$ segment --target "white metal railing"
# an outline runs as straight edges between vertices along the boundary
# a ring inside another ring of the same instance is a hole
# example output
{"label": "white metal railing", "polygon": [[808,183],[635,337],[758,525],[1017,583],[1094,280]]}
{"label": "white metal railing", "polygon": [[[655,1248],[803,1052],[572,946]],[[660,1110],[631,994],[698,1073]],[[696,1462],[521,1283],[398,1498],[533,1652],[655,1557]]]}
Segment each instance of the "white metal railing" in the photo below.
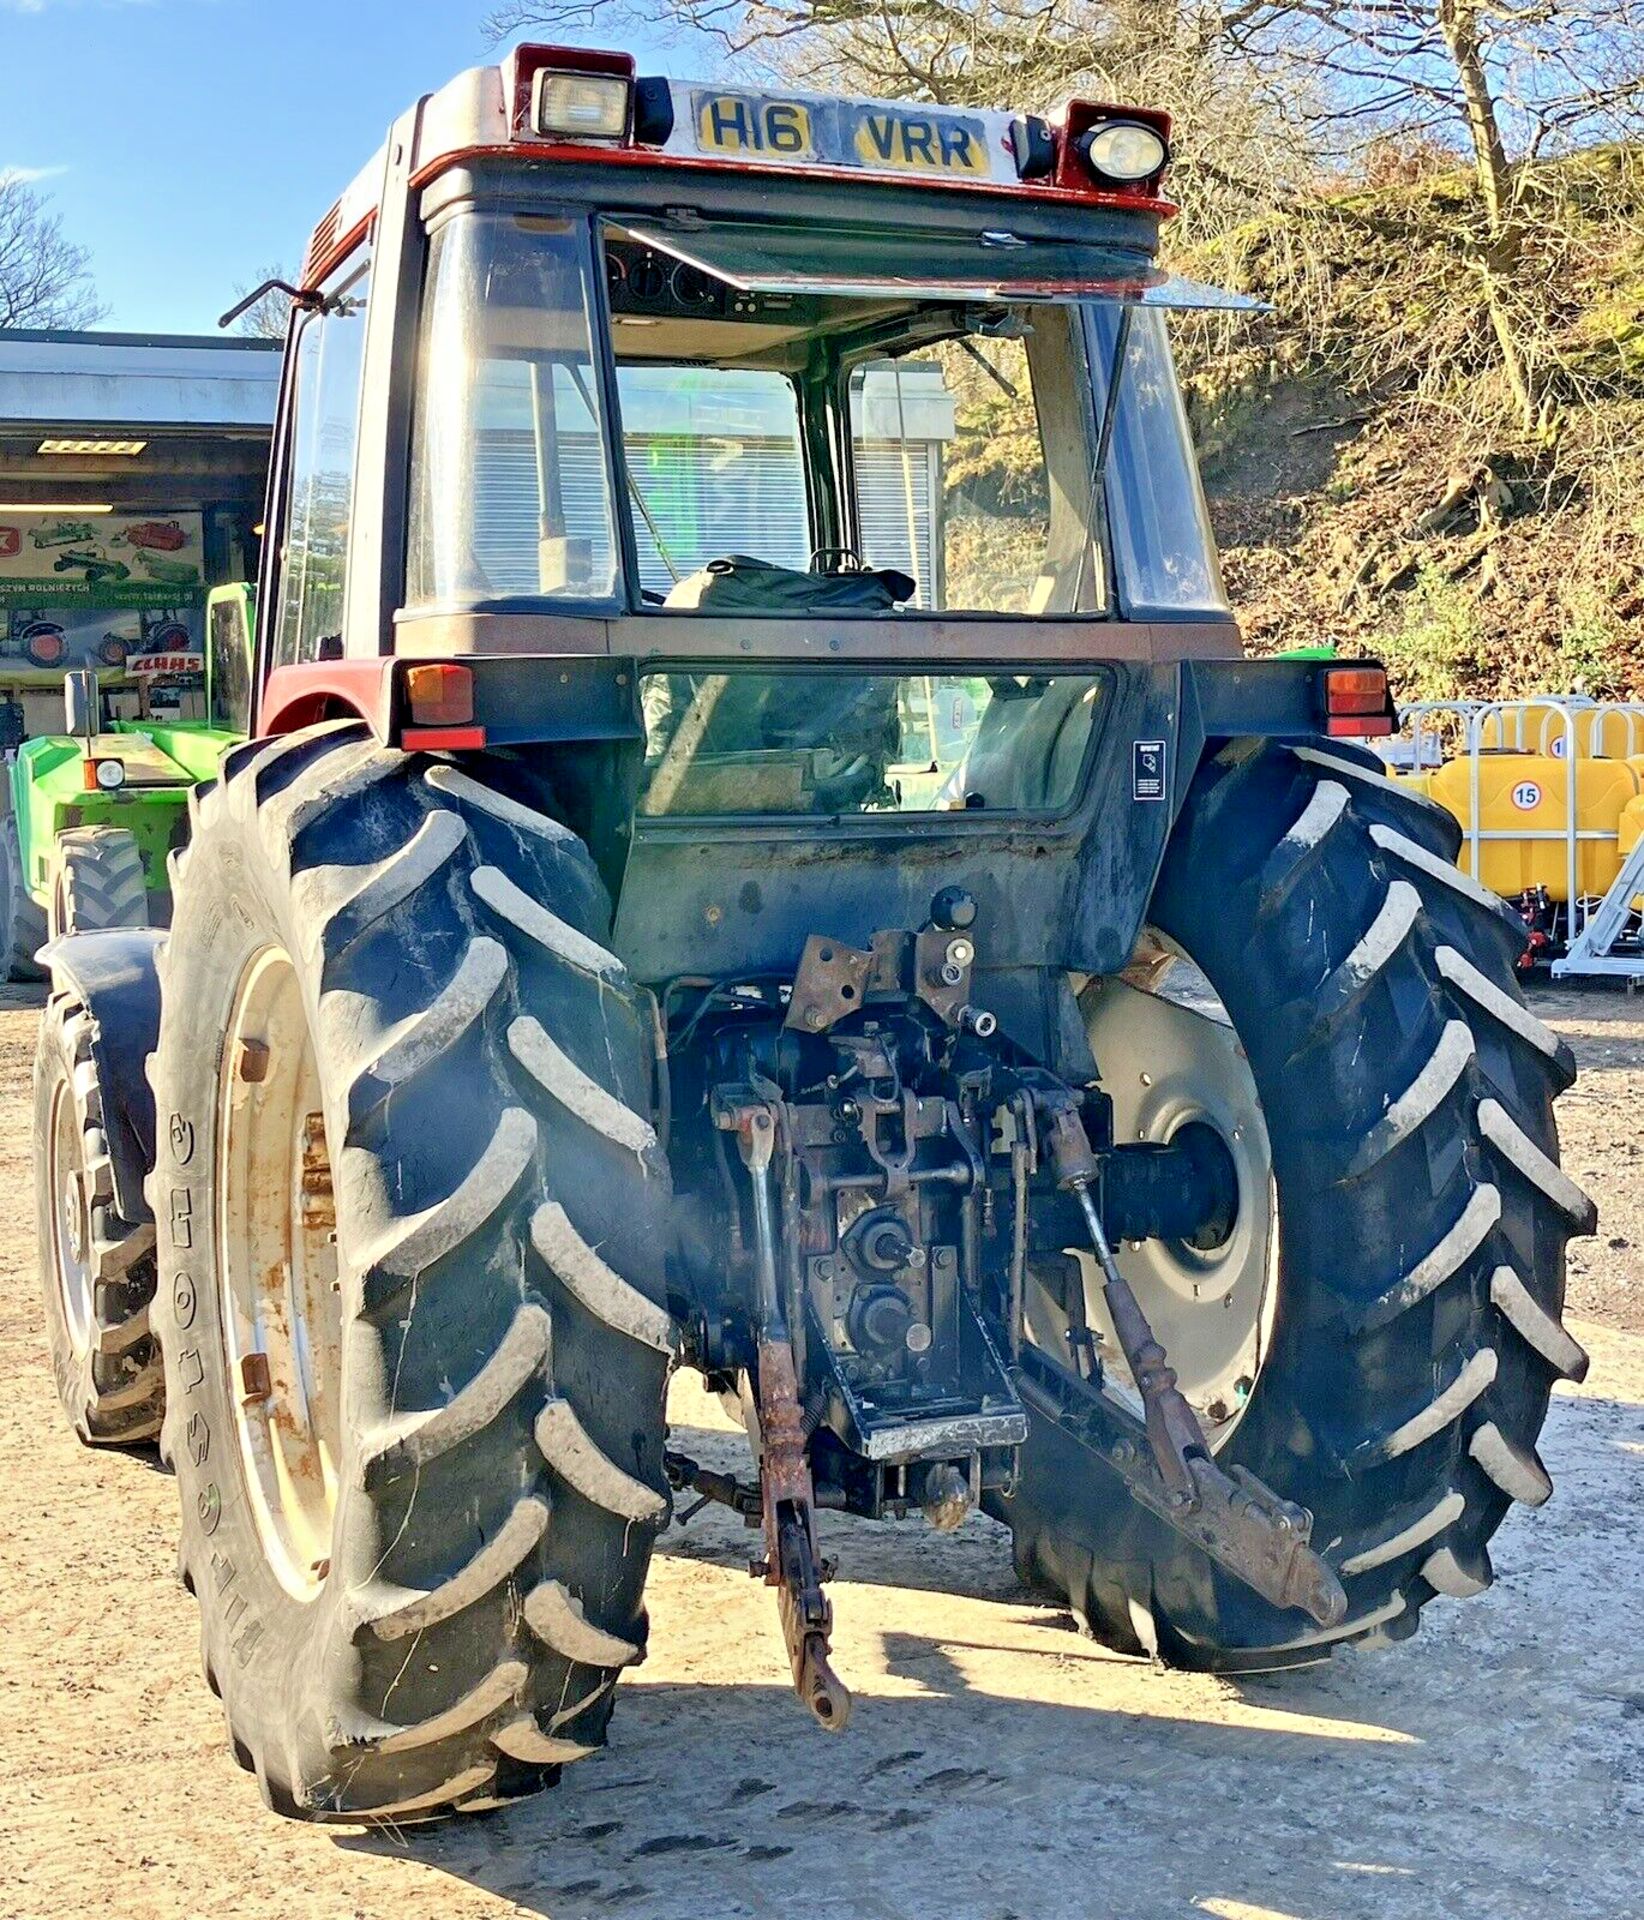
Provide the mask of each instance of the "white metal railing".
{"label": "white metal railing", "polygon": [[[1578,948],[1588,923],[1616,891],[1613,886],[1600,902],[1580,892],[1580,843],[1613,840],[1615,834],[1579,827],[1579,764],[1584,759],[1625,759],[1644,752],[1644,703],[1602,702],[1575,695],[1545,695],[1527,699],[1500,701],[1442,700],[1411,703],[1400,710],[1400,727],[1410,734],[1412,767],[1418,772],[1444,764],[1443,739],[1435,720],[1455,722],[1469,765],[1469,819],[1463,824],[1469,873],[1482,885],[1482,853],[1486,843],[1538,841],[1564,844],[1570,949]],[[1554,829],[1486,828],[1482,820],[1482,755],[1488,752],[1533,752],[1563,760],[1567,769],[1565,825]],[[1612,723],[1619,719],[1626,730],[1627,754],[1605,754]],[[1530,725],[1536,722],[1536,748],[1527,747]],[[1612,932],[1605,951],[1618,936]],[[1428,755],[1429,738],[1436,753]]]}

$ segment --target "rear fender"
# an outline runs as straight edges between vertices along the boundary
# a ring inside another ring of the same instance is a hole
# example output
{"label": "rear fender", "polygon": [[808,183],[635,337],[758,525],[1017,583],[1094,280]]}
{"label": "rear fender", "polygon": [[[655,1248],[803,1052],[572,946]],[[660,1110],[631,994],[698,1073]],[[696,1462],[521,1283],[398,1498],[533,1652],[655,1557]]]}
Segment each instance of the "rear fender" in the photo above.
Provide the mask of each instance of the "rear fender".
{"label": "rear fender", "polygon": [[396,660],[391,656],[305,662],[277,667],[268,675],[257,710],[257,734],[262,737],[286,733],[330,719],[353,716],[365,721],[379,744],[388,744],[393,736],[395,721]]}
{"label": "rear fender", "polygon": [[42,948],[38,959],[50,969],[53,991],[72,991],[92,1016],[92,1053],[100,1084],[118,1208],[125,1220],[138,1223],[153,1218],[144,1193],[144,1181],[155,1160],[155,1108],[145,1065],[158,1037],[160,998],[157,958],[166,933],[151,928],[95,931],[61,938]]}

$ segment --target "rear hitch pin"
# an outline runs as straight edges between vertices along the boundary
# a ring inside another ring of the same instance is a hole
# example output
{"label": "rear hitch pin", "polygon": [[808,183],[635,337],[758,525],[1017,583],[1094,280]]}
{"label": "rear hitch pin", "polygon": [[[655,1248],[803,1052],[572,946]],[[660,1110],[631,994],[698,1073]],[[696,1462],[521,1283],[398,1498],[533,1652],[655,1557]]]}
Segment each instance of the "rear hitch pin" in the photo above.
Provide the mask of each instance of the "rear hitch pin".
{"label": "rear hitch pin", "polygon": [[813,1490],[791,1338],[783,1313],[777,1272],[771,1180],[780,1109],[751,1086],[716,1089],[712,1108],[717,1127],[733,1132],[753,1190],[756,1268],[760,1321],[757,1372],[761,1488],[766,1552],[749,1570],[777,1590],[778,1608],[796,1693],[822,1728],[842,1732],[852,1714],[853,1698],[830,1666],[832,1609],[822,1587],[832,1570],[817,1550]]}

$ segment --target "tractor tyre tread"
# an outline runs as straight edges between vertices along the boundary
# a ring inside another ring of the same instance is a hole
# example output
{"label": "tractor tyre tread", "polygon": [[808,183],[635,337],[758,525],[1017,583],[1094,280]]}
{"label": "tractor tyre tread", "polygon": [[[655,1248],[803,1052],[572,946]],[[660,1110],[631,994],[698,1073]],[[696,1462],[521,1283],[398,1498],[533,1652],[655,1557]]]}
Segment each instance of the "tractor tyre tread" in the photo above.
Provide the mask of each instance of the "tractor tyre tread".
{"label": "tractor tyre tread", "polygon": [[7,979],[15,981],[38,981],[46,978],[46,972],[35,957],[48,938],[47,915],[28,889],[24,868],[19,828],[15,813],[8,811],[3,824],[6,939],[0,958]]}
{"label": "tractor tyre tread", "polygon": [[[60,1400],[76,1433],[88,1445],[130,1445],[154,1440],[162,1422],[164,1383],[159,1353],[148,1322],[155,1286],[155,1234],[152,1219],[127,1220],[120,1214],[105,1126],[104,1097],[92,1045],[93,1017],[71,991],[53,992],[41,1020],[34,1065],[36,1218],[48,1342]],[[76,1339],[64,1312],[54,1265],[53,1213],[61,1197],[47,1192],[47,1131],[58,1091],[73,1104],[86,1197],[92,1322],[84,1339]]]}
{"label": "tractor tyre tread", "polygon": [[1562,1323],[1565,1241],[1595,1229],[1593,1204],[1558,1168],[1553,1102],[1574,1074],[1568,1050],[1526,1007],[1514,967],[1523,939],[1514,916],[1450,865],[1459,844],[1454,824],[1404,793],[1352,748],[1320,744],[1231,748],[1202,768],[1170,843],[1149,918],[1190,953],[1223,1001],[1249,1056],[1272,1140],[1282,1239],[1279,1304],[1269,1352],[1227,1454],[1314,1514],[1313,1542],[1347,1587],[1347,1617],[1329,1630],[1269,1606],[1124,1497],[1117,1478],[1077,1462],[1050,1434],[1030,1439],[1018,1495],[1000,1505],[1028,1579],[1061,1595],[1101,1639],[1193,1667],[1249,1672],[1310,1663],[1340,1644],[1404,1639],[1431,1598],[1476,1593],[1492,1578],[1487,1545],[1513,1503],[1541,1504],[1552,1485],[1534,1449],[1555,1380],[1581,1378],[1587,1359]]}
{"label": "tractor tyre tread", "polygon": [[51,938],[91,931],[149,926],[146,875],[141,851],[135,835],[128,829],[108,825],[66,829],[58,835],[56,846],[57,873],[48,930]]}
{"label": "tractor tyre tread", "polygon": [[[229,1544],[231,1499],[192,1458],[179,1382],[190,1333],[164,1287],[155,1314],[177,1411],[172,1439],[183,1503],[182,1565],[201,1602],[204,1647],[232,1730],[271,1808],[304,1819],[407,1824],[525,1796],[603,1743],[618,1666],[644,1652],[643,1585],[654,1531],[666,1515],[662,1401],[671,1354],[640,1339],[547,1258],[533,1224],[550,1206],[572,1223],[572,1240],[660,1316],[669,1178],[648,1119],[653,1080],[650,1008],[605,945],[610,905],[583,843],[485,764],[460,776],[444,763],[379,748],[359,725],[345,722],[235,748],[196,799],[163,969],[164,1017],[153,1071],[160,1115],[181,1112],[203,1142],[214,1124],[186,1064],[201,1020],[193,988],[214,962],[204,921],[235,871],[257,938],[284,940],[303,979],[320,1067],[336,1194],[346,1355],[334,1553],[307,1608],[271,1598],[245,1574],[253,1552],[243,1527]],[[580,1106],[521,1063],[508,1039],[523,1019],[541,1024],[600,1102]],[[536,904],[538,924],[524,927],[488,906],[476,876],[492,870]],[[606,1124],[618,1108],[641,1131],[637,1146]],[[242,1586],[221,1587],[220,1561],[231,1545]],[[161,1222],[162,1273],[184,1257]],[[164,1186],[185,1173],[161,1144]],[[194,1333],[208,1316],[190,1300]]]}

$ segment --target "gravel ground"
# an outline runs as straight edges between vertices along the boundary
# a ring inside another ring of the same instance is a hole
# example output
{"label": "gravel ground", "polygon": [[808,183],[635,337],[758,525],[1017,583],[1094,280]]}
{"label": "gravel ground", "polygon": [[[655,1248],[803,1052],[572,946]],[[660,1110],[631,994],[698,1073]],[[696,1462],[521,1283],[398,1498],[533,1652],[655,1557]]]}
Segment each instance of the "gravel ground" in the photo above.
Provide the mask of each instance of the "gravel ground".
{"label": "gravel ground", "polygon": [[[1105,1653],[1015,1587],[1002,1534],[980,1519],[953,1535],[829,1522],[840,1667],[859,1701],[852,1729],[835,1739],[815,1731],[790,1698],[769,1595],[746,1577],[747,1535],[713,1514],[665,1537],[652,1580],[652,1657],[624,1686],[610,1752],[572,1771],[561,1791],[486,1821],[387,1835],[276,1822],[228,1755],[216,1706],[198,1676],[194,1606],[173,1579],[173,1485],[150,1457],[87,1453],[63,1429],[44,1362],[29,1211],[28,1073],[39,994],[0,991],[0,1656],[0,1915],[36,1920],[109,1911],[125,1920],[476,1920],[504,1915],[671,1920],[834,1915],[843,1920],[1196,1920],[1619,1920],[1644,1914],[1635,1823],[1644,1820],[1644,1321],[1637,1121],[1644,1084],[1644,1004],[1598,995],[1544,995],[1540,1007],[1573,1039],[1589,1074],[1566,1107],[1567,1162],[1601,1199],[1604,1226],[1574,1275],[1575,1329],[1594,1354],[1588,1382],[1558,1396],[1541,1446],[1559,1491],[1541,1514],[1515,1513],[1495,1542],[1496,1586],[1477,1601],[1435,1602],[1416,1641],[1277,1680],[1240,1684],[1172,1673]],[[718,1458],[739,1446],[713,1406],[683,1390],[675,1407],[687,1449]]]}
{"label": "gravel ground", "polygon": [[1644,995],[1631,995],[1608,983],[1533,988],[1533,1008],[1571,1043],[1582,1076],[1559,1104],[1563,1165],[1599,1201],[1600,1217],[1597,1237],[1572,1244],[1569,1265],[1568,1310],[1633,1333],[1644,1333]]}

